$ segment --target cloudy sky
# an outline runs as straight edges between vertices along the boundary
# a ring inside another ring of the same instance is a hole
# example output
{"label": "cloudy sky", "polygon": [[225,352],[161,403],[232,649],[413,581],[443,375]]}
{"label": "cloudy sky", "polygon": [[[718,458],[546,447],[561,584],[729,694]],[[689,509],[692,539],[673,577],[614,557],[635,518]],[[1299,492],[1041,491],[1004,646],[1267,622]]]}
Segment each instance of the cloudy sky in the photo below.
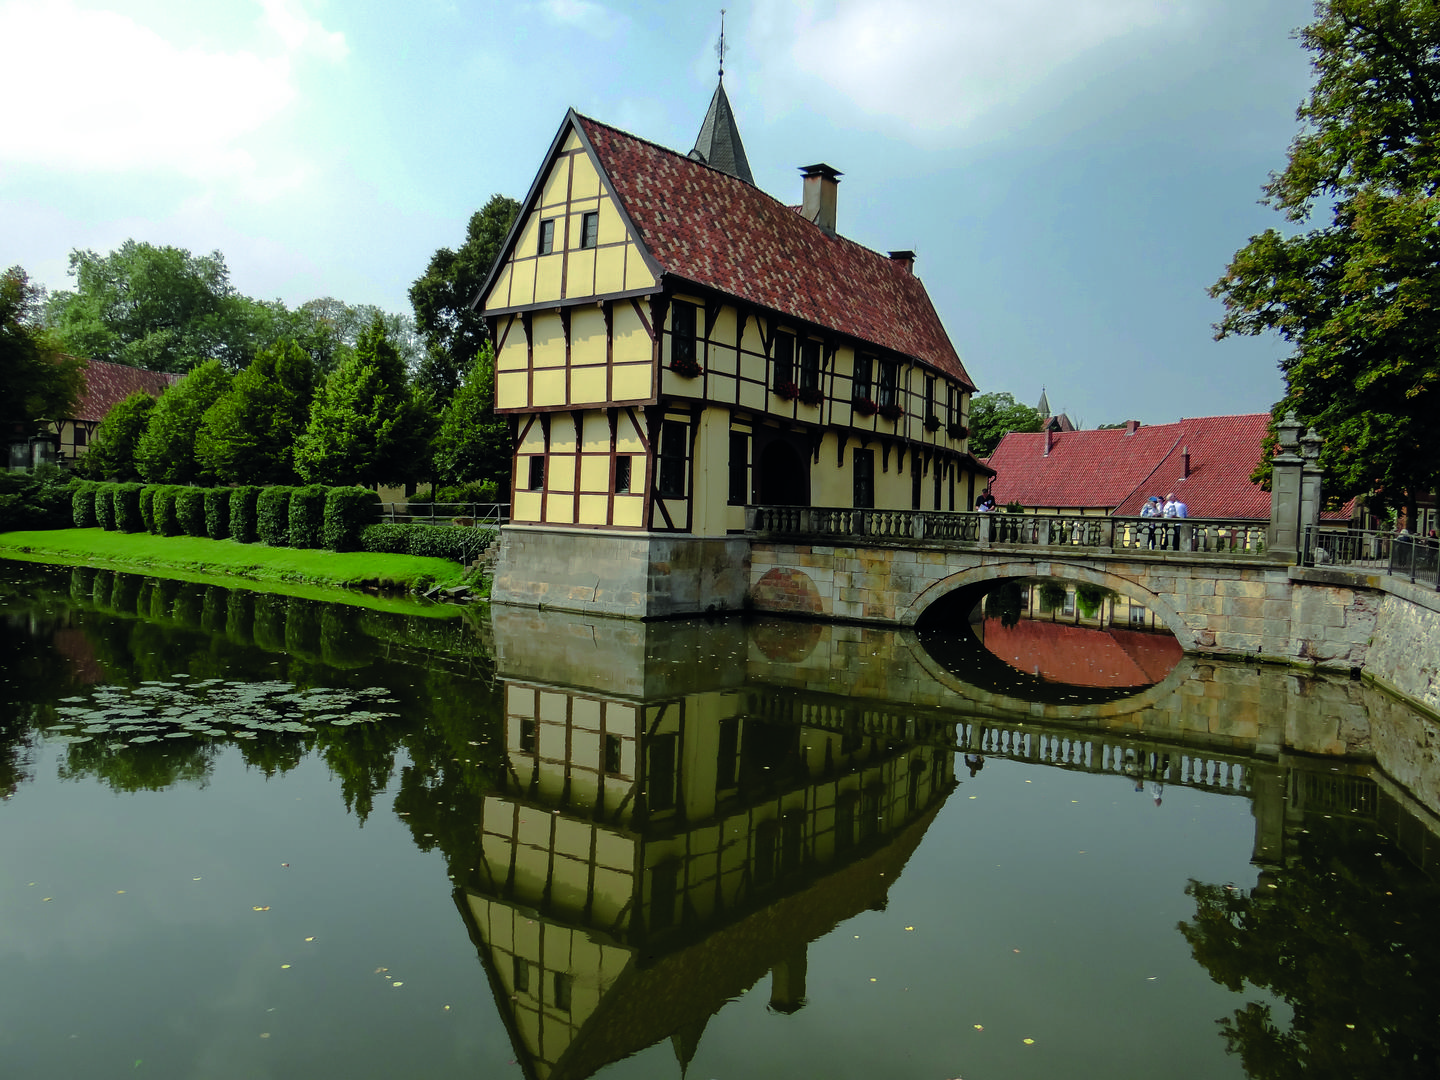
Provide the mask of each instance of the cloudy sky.
{"label": "cloudy sky", "polygon": [[[1281,219],[1256,202],[1267,173],[1281,166],[1309,80],[1308,60],[1290,35],[1312,15],[1306,0],[729,0],[726,82],[759,187],[798,203],[798,166],[822,160],[841,170],[839,231],[877,250],[908,248],[975,382],[1034,404],[1044,386],[1053,405],[1085,424],[1266,410],[1281,393],[1277,340],[1212,341],[1220,306],[1204,292],[1249,236]],[[223,253],[240,292],[295,304],[321,295],[408,312],[406,290],[436,248],[460,243],[468,216],[494,192],[523,197],[568,106],[681,151],[691,147],[714,86],[717,9],[707,4],[548,0],[500,5],[462,0],[414,0],[406,6],[362,0],[0,0],[0,62],[11,96],[0,144],[0,266],[19,264],[50,288],[65,288],[71,249],[108,251],[128,238]]]}

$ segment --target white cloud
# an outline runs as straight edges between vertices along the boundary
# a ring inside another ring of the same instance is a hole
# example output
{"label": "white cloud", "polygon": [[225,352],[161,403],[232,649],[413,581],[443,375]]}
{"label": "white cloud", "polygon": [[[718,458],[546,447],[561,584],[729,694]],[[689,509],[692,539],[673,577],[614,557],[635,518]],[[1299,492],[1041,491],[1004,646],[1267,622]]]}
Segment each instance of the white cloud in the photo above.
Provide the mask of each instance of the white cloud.
{"label": "white cloud", "polygon": [[597,37],[609,38],[624,18],[592,0],[543,0],[538,6],[546,18],[556,24],[575,28]]}
{"label": "white cloud", "polygon": [[[839,117],[857,111],[918,136],[977,128],[987,119],[1004,112],[1084,54],[1167,24],[1178,30],[1188,22],[1188,0],[808,0],[758,0],[748,42],[762,58],[765,80],[787,97],[800,97],[810,106]],[[826,103],[814,88],[817,81],[833,92]]]}
{"label": "white cloud", "polygon": [[[276,120],[297,101],[292,56],[304,50],[333,61],[345,55],[344,35],[331,34],[299,12],[289,0],[263,0],[262,20],[279,35],[285,49],[272,55],[178,45],[155,30],[119,12],[79,8],[70,0],[18,1],[0,5],[0,65],[11,85],[28,88],[28,101],[8,113],[4,155],[14,163],[78,172],[174,174],[200,179],[255,177],[257,163],[244,141]],[[257,182],[260,194],[294,184],[294,165]]]}
{"label": "white cloud", "polygon": [[294,0],[260,0],[266,24],[278,34],[289,52],[309,51],[324,59],[337,62],[346,58],[349,50],[343,33],[326,31],[320,22],[304,12]]}

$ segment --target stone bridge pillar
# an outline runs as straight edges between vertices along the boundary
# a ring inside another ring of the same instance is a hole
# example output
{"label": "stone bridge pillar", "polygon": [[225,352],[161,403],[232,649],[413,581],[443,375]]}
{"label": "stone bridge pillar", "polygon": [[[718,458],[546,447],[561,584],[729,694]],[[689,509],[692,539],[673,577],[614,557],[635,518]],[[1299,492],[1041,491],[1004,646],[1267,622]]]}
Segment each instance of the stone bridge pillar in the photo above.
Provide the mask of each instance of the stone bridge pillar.
{"label": "stone bridge pillar", "polygon": [[1301,426],[1291,410],[1278,426],[1279,453],[1272,458],[1271,517],[1267,538],[1267,548],[1273,555],[1298,561],[1301,533],[1302,471],[1306,461],[1297,453]]}
{"label": "stone bridge pillar", "polygon": [[1323,472],[1318,463],[1318,455],[1324,440],[1318,435],[1312,425],[1300,440],[1304,464],[1302,468],[1300,515],[1299,524],[1299,543],[1303,549],[1306,527],[1319,525],[1323,496],[1322,486]]}

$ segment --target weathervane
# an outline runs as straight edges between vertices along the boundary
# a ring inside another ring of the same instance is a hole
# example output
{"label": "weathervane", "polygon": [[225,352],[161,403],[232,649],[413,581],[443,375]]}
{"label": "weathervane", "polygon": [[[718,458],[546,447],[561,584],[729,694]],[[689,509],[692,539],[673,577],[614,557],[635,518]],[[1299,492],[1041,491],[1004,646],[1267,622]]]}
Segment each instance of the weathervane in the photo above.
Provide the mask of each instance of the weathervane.
{"label": "weathervane", "polygon": [[728,50],[725,42],[724,29],[724,18],[726,13],[726,9],[721,9],[721,26],[719,38],[715,47],[715,51],[719,62],[719,78],[723,81],[724,68],[723,67],[725,54]]}

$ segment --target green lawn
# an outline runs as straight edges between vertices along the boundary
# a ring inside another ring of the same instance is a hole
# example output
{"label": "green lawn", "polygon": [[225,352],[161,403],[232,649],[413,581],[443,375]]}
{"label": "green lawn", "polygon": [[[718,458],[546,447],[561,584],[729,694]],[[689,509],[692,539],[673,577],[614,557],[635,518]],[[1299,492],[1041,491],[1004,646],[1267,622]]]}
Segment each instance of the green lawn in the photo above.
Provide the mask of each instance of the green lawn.
{"label": "green lawn", "polygon": [[267,590],[322,599],[342,599],[326,588],[405,590],[460,584],[464,567],[444,559],[361,552],[342,553],[220,541],[185,536],[160,537],[147,533],[128,534],[93,528],[0,533],[0,558],[38,562],[93,566],[136,572],[155,572],[167,577],[221,584],[238,578],[268,585]]}

